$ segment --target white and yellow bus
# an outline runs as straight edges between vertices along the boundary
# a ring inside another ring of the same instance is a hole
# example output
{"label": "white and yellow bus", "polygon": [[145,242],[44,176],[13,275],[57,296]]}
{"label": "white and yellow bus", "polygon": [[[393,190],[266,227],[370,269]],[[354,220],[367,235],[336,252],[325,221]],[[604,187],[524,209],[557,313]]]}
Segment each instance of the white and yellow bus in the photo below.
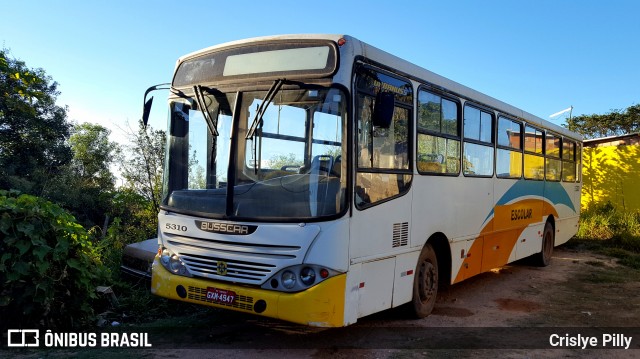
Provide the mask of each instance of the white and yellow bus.
{"label": "white and yellow bus", "polygon": [[[567,242],[577,231],[580,203],[581,136],[345,35],[296,35],[259,38],[221,44],[179,58],[170,88],[163,200],[159,217],[159,249],[153,265],[151,292],[163,297],[270,317],[312,326],[337,327],[352,324],[365,315],[406,304],[421,318],[431,314],[439,286],[451,284],[522,258],[536,256],[541,265],[549,264],[554,246]],[[151,105],[145,105],[145,122]]]}

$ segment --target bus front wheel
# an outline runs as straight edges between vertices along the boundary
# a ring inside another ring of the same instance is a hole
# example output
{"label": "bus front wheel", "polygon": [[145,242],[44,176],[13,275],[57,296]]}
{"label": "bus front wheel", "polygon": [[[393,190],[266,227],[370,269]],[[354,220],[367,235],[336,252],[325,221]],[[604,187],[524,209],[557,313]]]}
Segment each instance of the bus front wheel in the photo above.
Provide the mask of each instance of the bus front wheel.
{"label": "bus front wheel", "polygon": [[412,298],[413,307],[416,317],[423,318],[429,315],[432,311],[435,305],[438,288],[438,266],[436,254],[431,244],[426,244],[421,253],[417,264],[413,287],[413,300]]}

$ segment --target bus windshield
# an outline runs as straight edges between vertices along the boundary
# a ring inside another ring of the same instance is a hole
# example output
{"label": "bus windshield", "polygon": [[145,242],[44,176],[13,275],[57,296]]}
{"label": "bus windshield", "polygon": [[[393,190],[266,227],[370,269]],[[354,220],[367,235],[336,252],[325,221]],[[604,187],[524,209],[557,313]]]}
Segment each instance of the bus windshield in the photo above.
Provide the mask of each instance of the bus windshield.
{"label": "bus windshield", "polygon": [[[191,97],[187,94],[170,100],[170,130],[167,138],[163,209],[211,218],[241,218],[254,220],[293,221],[333,216],[343,212],[346,205],[346,96],[339,88],[315,88],[281,89],[271,96],[271,102],[262,105],[268,91],[223,93],[213,89],[195,90]],[[262,116],[255,116],[261,106]]]}

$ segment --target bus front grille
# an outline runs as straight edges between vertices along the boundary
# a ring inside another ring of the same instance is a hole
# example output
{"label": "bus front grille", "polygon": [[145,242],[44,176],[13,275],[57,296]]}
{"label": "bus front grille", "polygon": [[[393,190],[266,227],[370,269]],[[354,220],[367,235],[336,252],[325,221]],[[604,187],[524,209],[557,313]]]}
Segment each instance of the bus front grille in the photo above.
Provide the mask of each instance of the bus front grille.
{"label": "bus front grille", "polygon": [[241,243],[173,235],[165,235],[165,244],[173,253],[177,254],[193,276],[227,282],[233,282],[254,285],[261,285],[281,268],[299,263],[301,258],[304,254],[304,250],[301,246],[266,244],[258,244],[245,242]]}
{"label": "bus front grille", "polygon": [[239,295],[233,303],[224,303],[216,302],[211,299],[207,299],[207,288],[203,288],[191,286],[188,286],[188,299],[202,302],[209,303],[226,306],[248,311],[253,311],[253,305],[254,299],[251,297]]}
{"label": "bus front grille", "polygon": [[257,283],[261,282],[274,271],[275,265],[261,263],[240,261],[238,260],[183,253],[180,257],[188,268],[191,274],[213,279],[230,280],[238,280],[246,282],[253,282]]}

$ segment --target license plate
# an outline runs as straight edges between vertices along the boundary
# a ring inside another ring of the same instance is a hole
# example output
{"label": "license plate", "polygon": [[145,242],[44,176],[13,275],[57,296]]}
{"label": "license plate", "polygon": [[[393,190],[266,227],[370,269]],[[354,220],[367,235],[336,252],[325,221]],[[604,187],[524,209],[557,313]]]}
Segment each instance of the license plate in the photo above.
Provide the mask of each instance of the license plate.
{"label": "license plate", "polygon": [[233,304],[235,301],[237,296],[235,292],[228,290],[224,290],[211,287],[207,287],[207,300],[210,300],[216,303],[227,304]]}

